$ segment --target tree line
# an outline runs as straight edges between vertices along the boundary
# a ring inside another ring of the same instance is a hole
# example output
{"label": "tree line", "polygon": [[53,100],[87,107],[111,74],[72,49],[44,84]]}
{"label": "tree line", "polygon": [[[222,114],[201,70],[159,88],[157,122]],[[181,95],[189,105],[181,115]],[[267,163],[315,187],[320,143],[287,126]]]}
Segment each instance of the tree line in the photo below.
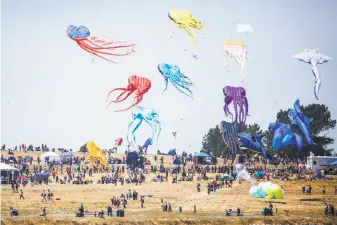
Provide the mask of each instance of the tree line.
{"label": "tree line", "polygon": [[[328,146],[334,143],[334,139],[328,136],[330,130],[336,128],[336,120],[331,119],[331,114],[327,106],[323,104],[310,104],[305,107],[301,106],[303,113],[310,118],[314,118],[311,124],[311,137],[317,145],[308,145],[305,140],[297,125],[292,125],[288,117],[289,110],[280,110],[276,116],[276,120],[283,123],[291,125],[294,132],[303,137],[303,139],[305,144],[303,150],[299,152],[299,156],[303,158],[308,156],[310,151],[317,155],[324,155],[328,156],[333,154],[334,149]],[[207,134],[203,137],[202,146],[202,152],[211,153],[215,156],[226,156],[228,153],[228,149],[223,140],[218,125],[214,128],[210,128]],[[295,158],[297,152],[296,145],[281,149],[277,152],[272,150],[272,134],[267,130],[262,130],[259,124],[253,123],[255,124],[246,124],[244,127],[243,132],[249,133],[253,135],[257,135],[263,133],[267,133],[263,141],[263,142],[269,152],[273,155],[277,155],[282,157]],[[256,154],[248,150],[240,150],[240,153],[246,153]],[[274,120],[269,122],[275,122]]]}

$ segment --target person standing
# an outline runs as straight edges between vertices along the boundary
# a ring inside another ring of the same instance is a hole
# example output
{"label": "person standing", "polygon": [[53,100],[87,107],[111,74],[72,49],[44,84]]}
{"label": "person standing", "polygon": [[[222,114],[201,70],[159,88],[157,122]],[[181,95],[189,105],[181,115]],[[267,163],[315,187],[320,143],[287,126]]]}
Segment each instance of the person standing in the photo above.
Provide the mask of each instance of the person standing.
{"label": "person standing", "polygon": [[112,207],[109,205],[107,208],[108,216],[111,216],[112,218]]}
{"label": "person standing", "polygon": [[141,208],[144,208],[144,202],[145,202],[143,197],[142,196],[140,200],[141,202]]}
{"label": "person standing", "polygon": [[20,199],[23,199],[24,200],[23,192],[21,188],[20,193]]}

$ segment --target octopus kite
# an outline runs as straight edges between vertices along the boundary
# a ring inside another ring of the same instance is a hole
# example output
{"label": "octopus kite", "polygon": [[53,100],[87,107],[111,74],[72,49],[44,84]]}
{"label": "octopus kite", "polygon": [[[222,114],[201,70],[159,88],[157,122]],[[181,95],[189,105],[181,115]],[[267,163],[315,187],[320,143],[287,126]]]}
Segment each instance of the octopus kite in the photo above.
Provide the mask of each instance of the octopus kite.
{"label": "octopus kite", "polygon": [[151,82],[148,78],[135,75],[133,75],[129,77],[128,81],[129,85],[125,88],[116,88],[110,91],[107,97],[107,101],[112,93],[116,91],[123,91],[116,98],[115,100],[111,100],[108,105],[107,107],[108,107],[113,103],[119,103],[127,99],[130,95],[134,93],[135,97],[134,98],[134,103],[129,107],[125,109],[114,111],[117,112],[125,111],[133,107],[142,101],[143,97],[144,94],[148,92],[151,87]]}
{"label": "octopus kite", "polygon": [[165,79],[165,88],[163,91],[163,93],[167,90],[168,86],[168,81],[170,81],[174,87],[182,93],[188,96],[193,98],[193,94],[190,88],[195,86],[190,79],[181,72],[178,66],[170,64],[164,63],[162,63],[158,65],[158,69],[159,71]]}
{"label": "octopus kite", "polygon": [[90,53],[98,57],[108,61],[116,64],[115,62],[107,58],[106,56],[125,56],[129,55],[134,52],[134,48],[135,44],[126,44],[126,42],[120,41],[113,41],[105,37],[91,36],[88,28],[84,26],[78,26],[71,25],[67,27],[67,32],[68,37],[75,41],[81,48]]}
{"label": "octopus kite", "polygon": [[[161,130],[161,123],[159,120],[159,116],[157,112],[156,112],[152,109],[146,108],[139,106],[137,106],[135,111],[133,112],[132,113],[132,121],[129,123],[128,128],[128,132],[127,139],[129,143],[135,144],[136,142],[136,138],[135,133],[144,121],[151,127],[152,131],[152,135],[151,139],[153,140],[156,136],[156,140],[158,140]],[[132,127],[133,127],[132,132],[130,132]],[[132,141],[130,137],[132,135]],[[136,124],[135,126],[133,125]]]}
{"label": "octopus kite", "polygon": [[226,40],[228,41],[224,41],[224,48],[227,55],[227,57],[225,60],[225,66],[227,69],[228,65],[228,60],[236,59],[234,60],[239,64],[241,68],[242,80],[243,82],[245,67],[246,69],[246,63],[248,59],[248,52],[247,48],[242,41],[230,41]]}
{"label": "octopus kite", "polygon": [[312,49],[314,50],[306,49],[305,48],[304,52],[299,53],[293,56],[293,57],[298,59],[304,62],[308,63],[312,65],[312,71],[315,78],[314,94],[317,100],[318,100],[318,94],[320,89],[321,83],[320,75],[318,69],[317,65],[320,64],[322,64],[328,62],[332,60],[333,59],[328,56],[324,55],[318,52],[318,49]]}
{"label": "octopus kite", "polygon": [[178,24],[178,28],[182,28],[185,29],[188,34],[197,42],[198,42],[198,39],[196,35],[192,32],[191,28],[193,28],[197,30],[199,30],[205,26],[201,21],[193,17],[190,11],[186,10],[170,10],[169,13],[169,17],[174,23]]}
{"label": "octopus kite", "polygon": [[[248,101],[246,96],[246,92],[244,88],[240,87],[225,86],[223,89],[223,92],[225,96],[224,100],[225,104],[223,108],[226,116],[228,116],[228,113],[232,118],[233,116],[229,109],[229,105],[233,102],[233,104],[235,112],[235,117],[234,122],[239,121],[237,122],[244,123],[246,122],[246,117],[249,116],[248,111]],[[239,106],[239,110],[238,112],[238,108]]]}

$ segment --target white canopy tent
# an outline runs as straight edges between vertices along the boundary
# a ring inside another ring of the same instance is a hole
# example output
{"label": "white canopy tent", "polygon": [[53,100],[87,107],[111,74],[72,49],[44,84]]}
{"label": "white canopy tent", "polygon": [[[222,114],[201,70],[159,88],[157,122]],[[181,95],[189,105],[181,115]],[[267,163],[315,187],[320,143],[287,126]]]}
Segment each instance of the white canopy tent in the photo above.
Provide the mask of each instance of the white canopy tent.
{"label": "white canopy tent", "polygon": [[11,166],[4,163],[0,163],[0,170],[3,171],[18,171],[20,170],[16,168]]}
{"label": "white canopy tent", "polygon": [[20,176],[20,170],[16,168],[11,166],[4,163],[0,163],[0,168],[1,176],[0,183],[2,184],[9,183],[10,181],[10,179],[14,179],[15,177]]}
{"label": "white canopy tent", "polygon": [[60,155],[56,154],[58,153],[52,152],[47,152],[45,153],[40,156],[41,162],[45,162],[45,158],[48,157],[49,157],[49,162],[55,161],[56,162],[60,162],[61,160]]}

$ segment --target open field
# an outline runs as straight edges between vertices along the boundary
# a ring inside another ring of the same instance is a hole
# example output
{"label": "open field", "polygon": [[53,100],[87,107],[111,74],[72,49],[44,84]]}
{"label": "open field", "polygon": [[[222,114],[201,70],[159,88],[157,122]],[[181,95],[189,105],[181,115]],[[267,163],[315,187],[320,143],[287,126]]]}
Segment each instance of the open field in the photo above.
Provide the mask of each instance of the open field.
{"label": "open field", "polygon": [[[332,220],[324,216],[324,202],[336,203],[337,198],[334,194],[334,188],[337,184],[336,180],[331,181],[295,182],[283,182],[276,180],[272,182],[283,186],[285,193],[284,200],[270,200],[279,213],[272,217],[264,217],[260,216],[262,209],[268,205],[270,201],[263,199],[254,199],[249,196],[248,191],[250,187],[250,181],[239,184],[236,180],[232,188],[219,189],[216,193],[207,194],[207,181],[202,181],[201,193],[196,192],[197,181],[191,182],[181,182],[177,184],[172,184],[171,176],[169,182],[161,183],[151,182],[152,174],[148,174],[146,183],[141,185],[129,184],[115,186],[111,184],[100,184],[78,185],[67,184],[63,185],[54,183],[47,185],[37,185],[33,187],[29,185],[23,188],[25,200],[19,200],[19,193],[13,194],[10,189],[10,185],[1,185],[1,214],[2,224],[121,224],[249,224],[323,224],[335,224]],[[127,193],[129,189],[138,191],[140,195],[153,195],[153,198],[145,198],[145,208],[140,208],[140,201],[129,200],[124,218],[109,218],[101,219],[92,217],[76,218],[75,213],[82,203],[87,211],[94,211],[105,210],[113,196],[119,197],[123,193]],[[61,199],[46,203],[41,202],[41,191],[51,188],[55,198]],[[235,211],[238,206],[243,210],[244,217],[224,217],[224,210],[230,208]],[[161,211],[161,198],[171,203],[173,213]],[[310,183],[313,191],[312,195],[303,195],[300,187]],[[15,218],[9,217],[9,210],[11,206],[19,210],[20,215]],[[47,210],[47,219],[41,219],[39,215],[44,206]],[[327,188],[327,194],[323,196],[321,190],[324,184]],[[171,163],[171,157],[165,156],[165,165]],[[96,173],[92,179],[96,182],[101,175]],[[285,209],[289,210],[289,216],[285,216]],[[183,209],[181,214],[178,210],[180,205]],[[192,212],[196,204],[197,213]],[[208,175],[214,178],[215,174]]]}

